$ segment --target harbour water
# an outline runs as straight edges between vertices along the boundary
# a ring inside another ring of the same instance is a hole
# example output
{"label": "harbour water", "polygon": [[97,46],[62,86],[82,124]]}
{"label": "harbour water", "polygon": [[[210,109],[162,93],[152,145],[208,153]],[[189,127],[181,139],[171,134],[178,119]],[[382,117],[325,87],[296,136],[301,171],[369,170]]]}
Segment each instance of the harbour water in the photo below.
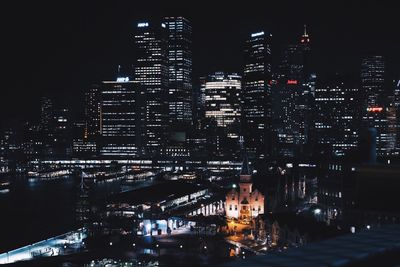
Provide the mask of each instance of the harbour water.
{"label": "harbour water", "polygon": [[[11,177],[11,183],[9,191],[0,193],[0,253],[4,252],[71,231],[79,227],[76,222],[75,217],[75,205],[77,198],[77,192],[79,183],[79,179],[69,176],[55,180],[50,180],[46,181],[42,180],[31,181],[26,177]],[[119,184],[114,183],[108,184],[96,185],[94,197],[99,198],[113,192],[118,192],[120,188]]]}

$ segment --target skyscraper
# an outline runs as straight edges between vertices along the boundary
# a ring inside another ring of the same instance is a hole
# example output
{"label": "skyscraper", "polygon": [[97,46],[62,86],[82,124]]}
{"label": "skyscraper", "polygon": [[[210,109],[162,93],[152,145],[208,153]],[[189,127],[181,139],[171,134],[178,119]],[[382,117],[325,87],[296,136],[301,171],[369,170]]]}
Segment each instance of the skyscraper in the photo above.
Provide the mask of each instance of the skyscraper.
{"label": "skyscraper", "polygon": [[261,31],[260,32],[252,33],[245,43],[245,52],[243,80],[242,102],[243,118],[243,125],[246,148],[250,153],[249,154],[258,158],[264,158],[270,154],[271,146],[271,116],[272,118],[271,104],[271,34]]}
{"label": "skyscraper", "polygon": [[163,19],[168,32],[168,45],[167,49],[168,69],[168,83],[169,113],[170,121],[175,128],[179,126],[188,126],[192,124],[192,28],[190,23],[186,18],[180,17],[167,17]]}
{"label": "skyscraper", "polygon": [[147,22],[141,22],[137,24],[136,32],[134,37],[136,48],[136,53],[137,57],[135,67],[135,80],[144,88],[146,97],[145,128],[146,139],[144,145],[146,149],[146,153],[150,156],[154,156],[158,154],[160,150],[164,147],[168,136],[169,111],[168,84],[167,35],[166,24],[158,21],[151,21]]}
{"label": "skyscraper", "polygon": [[385,90],[385,61],[383,56],[367,56],[362,59],[361,66],[361,83],[362,89],[365,95],[366,107],[383,107],[385,103],[385,99],[386,95]]}
{"label": "skyscraper", "polygon": [[304,31],[300,39],[300,45],[303,52],[303,64],[302,62],[303,68],[303,76],[307,79],[309,78],[312,73],[311,64],[311,40],[310,36],[307,31],[307,25],[304,25]]}
{"label": "skyscraper", "polygon": [[141,156],[142,152],[141,149],[144,136],[144,130],[145,114],[147,111],[144,106],[145,102],[145,93],[137,82],[129,81],[129,78],[118,78],[117,81],[103,81],[101,85],[101,137],[102,145],[100,151],[101,156],[124,157],[128,156],[133,157]]}
{"label": "skyscraper", "polygon": [[217,72],[208,76],[208,79],[205,85],[205,118],[213,118],[216,122],[218,127],[227,127],[236,121],[240,123],[241,112],[240,101],[241,81],[241,77],[235,73],[231,74],[226,74],[222,72]]}
{"label": "skyscraper", "polygon": [[396,132],[396,152],[398,156],[400,153],[400,80],[398,79],[394,81],[393,101],[393,106],[396,116],[395,126]]}
{"label": "skyscraper", "polygon": [[237,156],[240,151],[239,140],[241,134],[240,130],[241,110],[240,101],[241,81],[241,77],[235,73],[229,74],[221,72],[217,72],[208,76],[204,87],[205,101],[204,105],[205,115],[205,125],[208,133],[207,135],[208,143],[214,145],[208,148],[212,151],[211,154],[217,156],[226,156],[233,157]]}
{"label": "skyscraper", "polygon": [[358,146],[360,122],[359,97],[360,93],[357,87],[346,84],[337,77],[332,81],[327,84],[319,83],[315,92],[315,116],[315,128],[318,145],[329,147],[329,152],[334,156],[343,156],[348,151],[354,149]]}
{"label": "skyscraper", "polygon": [[101,109],[100,94],[101,96],[100,88],[96,83],[89,88],[89,90],[85,92],[85,121],[84,138],[92,141],[100,135],[101,124],[101,119],[100,117],[101,113]]}
{"label": "skyscraper", "polygon": [[276,146],[278,155],[292,157],[303,151],[304,145],[309,142],[310,135],[310,131],[312,124],[312,104],[314,95],[314,83],[315,77],[311,74],[309,61],[310,55],[310,37],[305,28],[304,32],[300,39],[299,43],[289,45],[284,49],[281,62],[276,75],[276,79],[273,84],[273,126],[275,134],[277,137],[277,142]]}
{"label": "skyscraper", "polygon": [[390,99],[388,90],[386,89],[387,83],[385,69],[385,61],[383,56],[367,56],[362,59],[361,66],[361,87],[364,98],[363,104],[364,110],[364,114],[363,121],[365,126],[369,128],[373,128],[376,133],[376,155],[379,157],[383,157],[390,156],[395,151],[396,143],[396,137],[395,132],[390,125],[394,123],[393,116],[395,115],[393,110],[390,107],[389,99]]}
{"label": "skyscraper", "polygon": [[49,130],[53,115],[53,104],[50,98],[46,97],[42,97],[41,100],[41,106],[40,121],[40,125],[42,130],[47,131]]}
{"label": "skyscraper", "polygon": [[52,136],[52,142],[53,154],[56,158],[60,158],[70,156],[72,152],[72,144],[71,131],[72,129],[71,114],[68,108],[58,108],[53,110],[52,129],[51,127]]}

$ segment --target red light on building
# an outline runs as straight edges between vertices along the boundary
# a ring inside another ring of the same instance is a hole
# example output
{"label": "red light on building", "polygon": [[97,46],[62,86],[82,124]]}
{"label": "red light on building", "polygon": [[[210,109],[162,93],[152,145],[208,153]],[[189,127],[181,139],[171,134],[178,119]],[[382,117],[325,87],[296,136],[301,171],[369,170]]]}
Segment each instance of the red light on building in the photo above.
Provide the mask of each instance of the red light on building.
{"label": "red light on building", "polygon": [[372,112],[376,113],[384,111],[383,110],[383,108],[381,107],[368,107],[367,110],[368,112]]}
{"label": "red light on building", "polygon": [[289,85],[294,85],[298,84],[298,81],[296,80],[288,80],[287,83]]}

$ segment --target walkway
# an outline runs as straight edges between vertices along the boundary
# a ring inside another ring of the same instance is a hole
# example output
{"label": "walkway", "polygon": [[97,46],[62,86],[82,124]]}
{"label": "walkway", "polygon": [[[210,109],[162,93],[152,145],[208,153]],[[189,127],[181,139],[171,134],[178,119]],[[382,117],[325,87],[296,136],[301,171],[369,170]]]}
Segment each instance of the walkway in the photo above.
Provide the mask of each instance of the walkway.
{"label": "walkway", "polygon": [[42,257],[48,257],[62,255],[66,255],[74,253],[78,251],[84,247],[83,239],[87,237],[86,230],[87,229],[81,228],[80,229],[63,234],[55,237],[32,244],[7,252],[0,255],[0,264],[4,264],[13,263],[19,261],[31,260],[35,258]]}

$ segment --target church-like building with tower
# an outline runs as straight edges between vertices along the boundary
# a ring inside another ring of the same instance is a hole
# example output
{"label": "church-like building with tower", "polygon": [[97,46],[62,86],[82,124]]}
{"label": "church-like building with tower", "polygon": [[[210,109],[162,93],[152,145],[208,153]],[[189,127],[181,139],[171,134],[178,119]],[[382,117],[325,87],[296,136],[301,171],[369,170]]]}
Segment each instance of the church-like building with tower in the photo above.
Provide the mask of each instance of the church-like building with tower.
{"label": "church-like building with tower", "polygon": [[250,220],[256,217],[260,214],[264,214],[264,195],[256,189],[253,190],[252,176],[247,157],[245,154],[240,174],[240,179],[239,186],[229,191],[226,196],[225,206],[226,214],[227,218],[235,218],[243,220]]}

